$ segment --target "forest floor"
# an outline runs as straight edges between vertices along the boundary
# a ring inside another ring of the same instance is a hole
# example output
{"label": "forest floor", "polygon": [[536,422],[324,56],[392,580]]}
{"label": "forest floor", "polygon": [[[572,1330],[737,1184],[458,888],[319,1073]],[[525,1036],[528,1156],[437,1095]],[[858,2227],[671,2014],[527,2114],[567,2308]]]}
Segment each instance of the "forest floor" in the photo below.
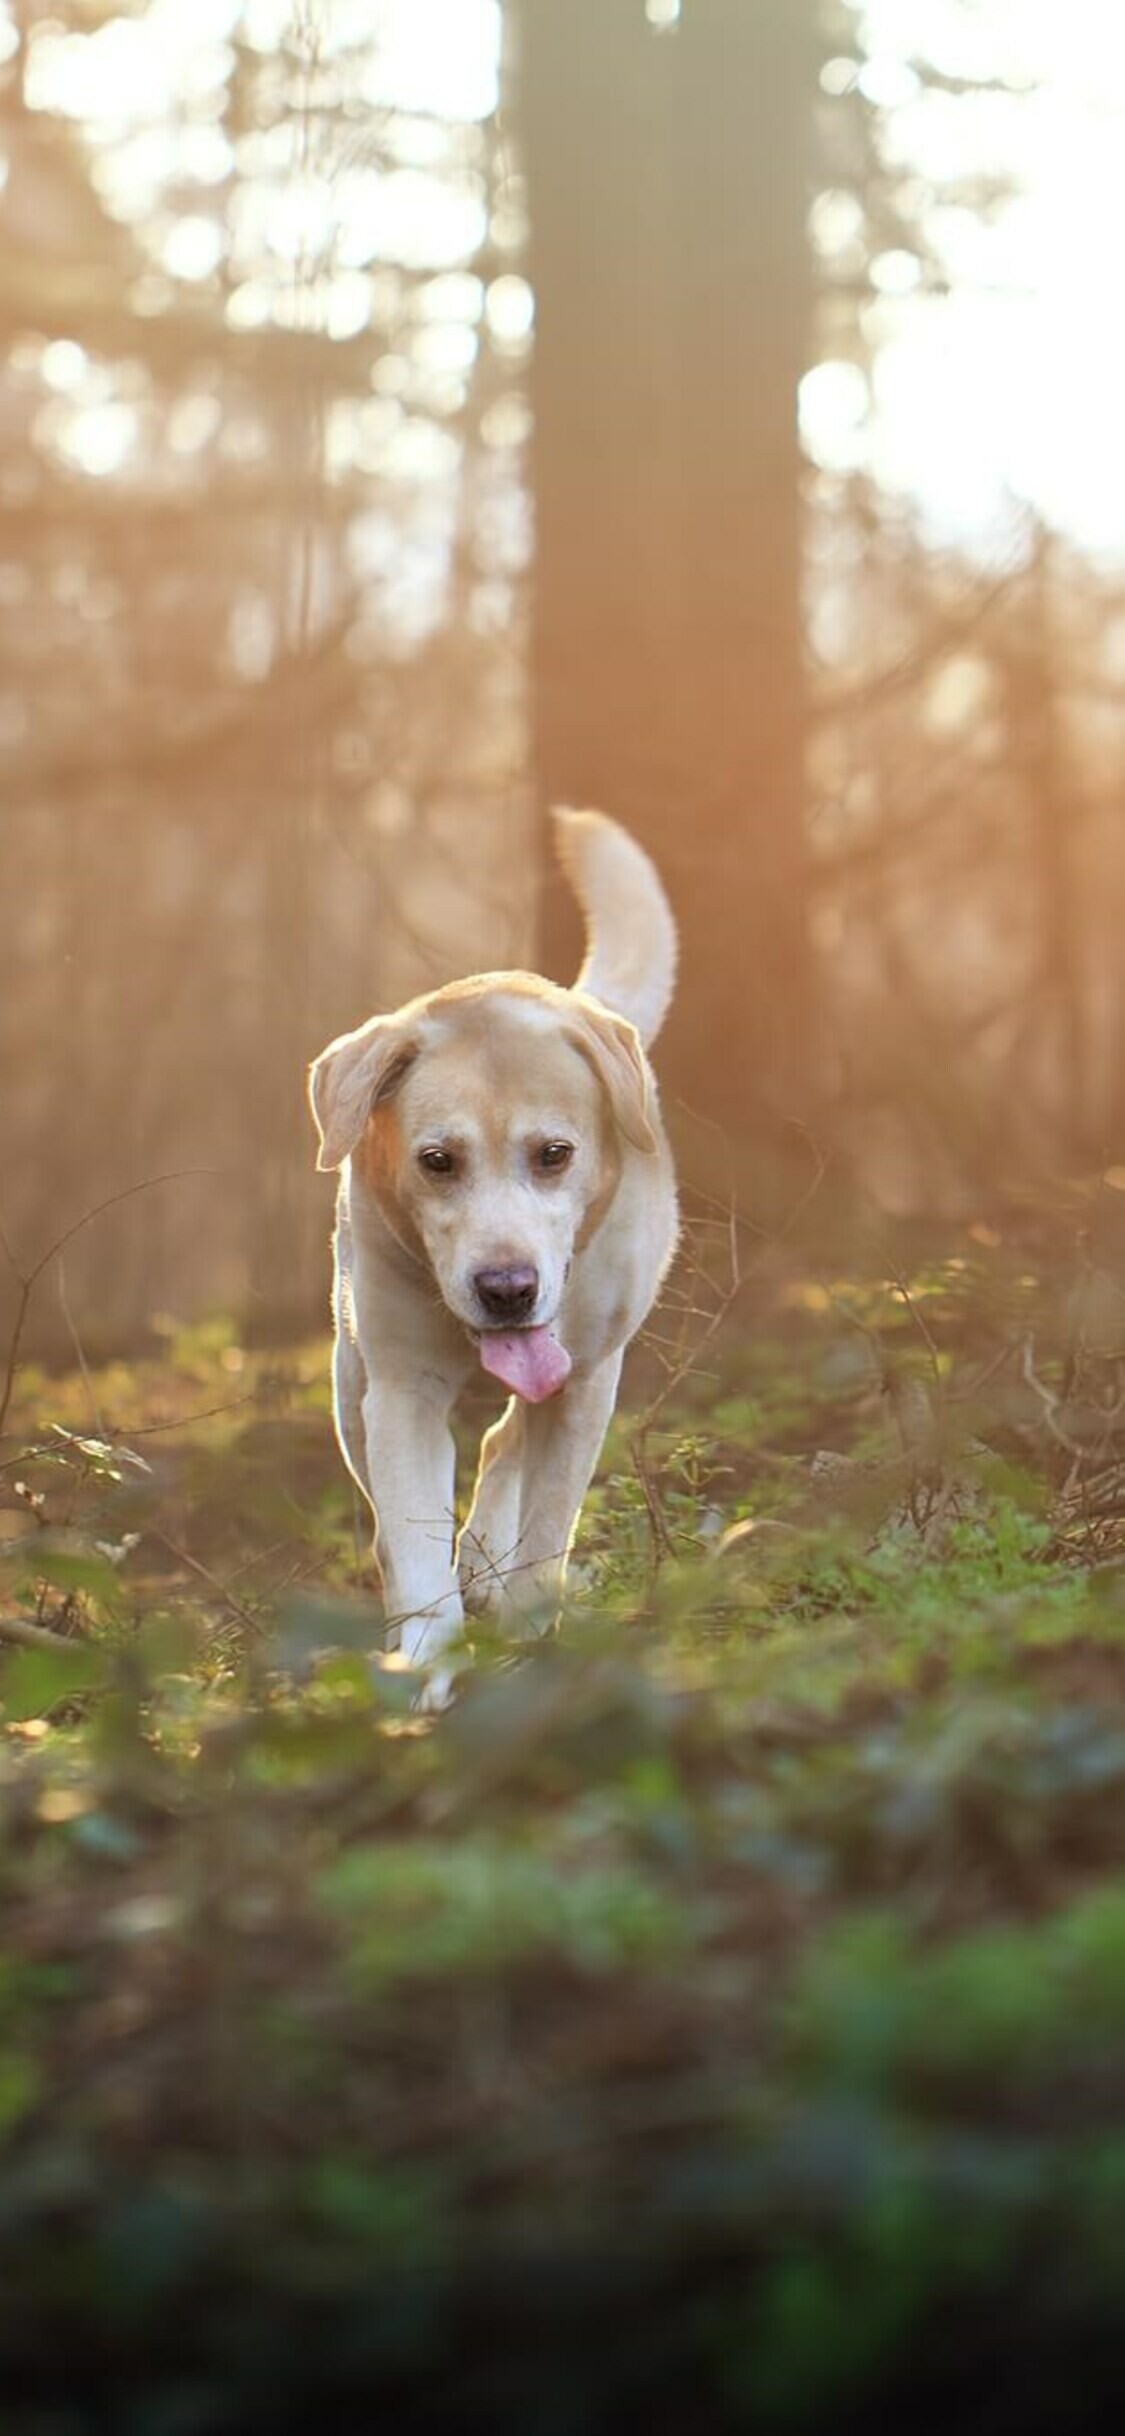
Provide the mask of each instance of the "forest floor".
{"label": "forest floor", "polygon": [[453,1706],[425,1717],[398,1662],[378,1655],[363,1524],[331,1439],[328,1344],[255,1353],[228,1322],[165,1330],[152,1357],[58,1377],[22,1367],[0,1450],[0,1617],[25,1640],[0,1642],[0,2139],[0,2387],[13,2436],[234,2436],[321,2423],[366,2430],[378,2405],[408,2428],[597,2432],[865,2426],[877,2406],[991,2430],[1053,2428],[1086,2403],[1125,2399],[1118,2326],[1125,2261],[1125,1304],[1109,1252],[1125,1197],[1104,1182],[1055,1229],[975,1227],[895,1269],[839,1275],[788,1250],[744,1282],[687,1278],[661,1343],[639,1353],[584,1522],[562,1632],[517,1650],[479,1632]]}

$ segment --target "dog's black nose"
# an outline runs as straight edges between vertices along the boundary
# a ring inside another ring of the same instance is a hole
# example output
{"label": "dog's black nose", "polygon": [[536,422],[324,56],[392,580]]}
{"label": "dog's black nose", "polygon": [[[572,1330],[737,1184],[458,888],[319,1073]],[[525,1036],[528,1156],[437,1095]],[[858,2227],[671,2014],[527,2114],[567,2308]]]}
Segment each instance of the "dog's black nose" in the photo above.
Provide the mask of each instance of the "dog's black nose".
{"label": "dog's black nose", "polygon": [[508,1326],[521,1324],[529,1319],[539,1291],[538,1272],[533,1265],[485,1268],[475,1274],[474,1285],[481,1307],[491,1324]]}

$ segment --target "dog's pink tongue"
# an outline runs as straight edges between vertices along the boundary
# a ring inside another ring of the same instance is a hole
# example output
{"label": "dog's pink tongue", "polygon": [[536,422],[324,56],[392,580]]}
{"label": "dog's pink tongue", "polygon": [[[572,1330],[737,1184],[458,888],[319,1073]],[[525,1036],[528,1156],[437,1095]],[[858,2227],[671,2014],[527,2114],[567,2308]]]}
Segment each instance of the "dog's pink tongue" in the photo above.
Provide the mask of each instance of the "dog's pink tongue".
{"label": "dog's pink tongue", "polygon": [[571,1371],[571,1358],[548,1325],[507,1332],[488,1330],[480,1335],[480,1355],[484,1369],[500,1380],[522,1399],[534,1404],[547,1400],[563,1387]]}

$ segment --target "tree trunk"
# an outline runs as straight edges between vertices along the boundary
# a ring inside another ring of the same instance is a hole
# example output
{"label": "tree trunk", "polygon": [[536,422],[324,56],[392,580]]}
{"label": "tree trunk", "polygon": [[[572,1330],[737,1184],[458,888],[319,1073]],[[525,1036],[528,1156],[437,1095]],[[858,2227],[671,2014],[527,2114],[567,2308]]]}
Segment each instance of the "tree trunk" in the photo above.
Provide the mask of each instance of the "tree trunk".
{"label": "tree trunk", "polygon": [[[659,1060],[670,1093],[732,1138],[804,1103],[811,998],[802,829],[803,771],[797,383],[806,359],[809,288],[805,228],[814,71],[813,0],[685,0],[680,24],[658,33],[635,0],[518,0],[516,82],[531,206],[531,275],[537,292],[533,467],[537,531],[534,667],[537,777],[543,803],[591,804],[620,816],[651,849],[668,883],[682,929],[682,985]],[[544,948],[547,969],[571,978],[578,943],[560,891],[548,891]]]}

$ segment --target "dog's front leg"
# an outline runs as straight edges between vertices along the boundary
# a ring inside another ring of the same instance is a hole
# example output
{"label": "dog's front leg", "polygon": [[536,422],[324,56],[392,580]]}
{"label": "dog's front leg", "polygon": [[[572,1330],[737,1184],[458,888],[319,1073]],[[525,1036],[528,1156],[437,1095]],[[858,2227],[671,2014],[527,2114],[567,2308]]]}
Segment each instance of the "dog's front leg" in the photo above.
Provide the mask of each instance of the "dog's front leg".
{"label": "dog's front leg", "polygon": [[623,1356],[620,1349],[590,1371],[573,1376],[559,1396],[538,1406],[521,1406],[522,1471],[518,1541],[510,1554],[501,1557],[502,1593],[499,1610],[530,1620],[545,1629],[554,1619],[563,1590],[567,1559],[583,1502],[595,1468],[614,1407]]}
{"label": "dog's front leg", "polygon": [[376,1517],[375,1553],[381,1575],[388,1623],[400,1626],[400,1649],[410,1665],[425,1666],[462,1633],[463,1611],[453,1556],[455,1449],[448,1423],[448,1403],[430,1403],[414,1387],[408,1392],[382,1383],[367,1390],[363,1404],[365,1439]]}
{"label": "dog's front leg", "polygon": [[481,1445],[479,1466],[470,1511],[458,1540],[458,1566],[466,1606],[472,1613],[503,1613],[506,1570],[518,1560],[524,1449],[523,1415],[526,1409],[514,1395],[501,1418],[487,1431]]}

